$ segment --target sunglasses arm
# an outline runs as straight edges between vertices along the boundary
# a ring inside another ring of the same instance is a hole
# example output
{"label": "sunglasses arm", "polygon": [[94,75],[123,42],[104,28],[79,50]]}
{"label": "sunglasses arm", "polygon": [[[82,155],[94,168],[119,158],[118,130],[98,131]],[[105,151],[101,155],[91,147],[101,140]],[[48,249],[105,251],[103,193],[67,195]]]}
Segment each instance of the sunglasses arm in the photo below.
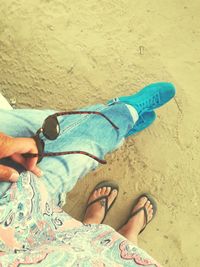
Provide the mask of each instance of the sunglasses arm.
{"label": "sunglasses arm", "polygon": [[107,116],[100,112],[94,111],[72,111],[66,112],[68,111],[64,112],[55,113],[53,116],[57,116],[55,117],[66,115],[84,114],[94,114],[99,115],[105,118],[114,128],[118,130],[120,128],[116,126]]}
{"label": "sunglasses arm", "polygon": [[29,153],[23,154],[23,157],[26,158],[42,157],[43,159],[43,157],[60,156],[71,154],[80,154],[85,155],[97,161],[102,164],[106,164],[108,162],[104,161],[106,160],[100,159],[97,157],[87,152],[83,151],[70,151],[66,152],[61,152],[55,153],[57,152],[37,154],[38,153],[31,153],[33,154]]}

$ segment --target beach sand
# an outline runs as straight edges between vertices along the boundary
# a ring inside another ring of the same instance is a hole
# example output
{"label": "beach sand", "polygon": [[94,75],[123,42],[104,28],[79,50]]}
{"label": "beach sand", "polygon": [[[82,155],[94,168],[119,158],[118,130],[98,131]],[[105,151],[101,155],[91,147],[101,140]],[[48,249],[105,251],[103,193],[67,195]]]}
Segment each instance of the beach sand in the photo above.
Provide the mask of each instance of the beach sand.
{"label": "beach sand", "polygon": [[106,179],[114,179],[119,183],[120,193],[116,203],[110,212],[105,222],[116,228],[127,219],[134,198],[140,193],[148,191],[155,196],[158,204],[158,212],[155,219],[141,236],[139,244],[165,266],[193,267],[199,266],[200,234],[200,158],[200,83],[199,79],[200,67],[200,2],[196,0],[150,1],[111,0],[93,1],[36,0],[31,2],[26,0],[0,0],[0,90],[15,107],[48,108],[70,110],[96,103],[104,103],[112,97],[131,94],[149,83],[160,81],[170,81],[175,85],[177,92],[175,99],[156,111],[157,119],[152,126],[136,136],[128,138],[127,142],[118,150],[106,157],[108,164],[99,168],[82,179],[67,197],[68,203],[64,209],[77,219],[81,219],[86,202],[90,192],[97,182]]}

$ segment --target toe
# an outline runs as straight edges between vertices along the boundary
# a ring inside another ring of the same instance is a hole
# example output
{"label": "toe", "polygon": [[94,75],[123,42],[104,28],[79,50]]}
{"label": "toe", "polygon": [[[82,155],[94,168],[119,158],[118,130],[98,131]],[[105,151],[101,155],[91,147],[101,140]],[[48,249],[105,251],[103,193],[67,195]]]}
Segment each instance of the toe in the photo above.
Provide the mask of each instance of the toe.
{"label": "toe", "polygon": [[103,188],[99,188],[98,191],[98,196],[102,196],[100,195],[104,194],[104,189]]}
{"label": "toe", "polygon": [[149,200],[147,200],[147,202],[145,204],[145,208],[148,210],[150,206],[150,204],[151,204]]}
{"label": "toe", "polygon": [[103,187],[96,189],[90,196],[88,202],[89,203],[93,201],[98,198],[102,197],[103,196],[109,195],[111,190],[111,187]]}
{"label": "toe", "polygon": [[133,212],[144,206],[147,201],[147,197],[143,196],[145,197],[141,197],[136,205],[133,210]]}
{"label": "toe", "polygon": [[147,213],[148,218],[147,219],[148,223],[152,218],[153,214],[153,207],[150,201],[148,200],[145,205],[145,206]]}
{"label": "toe", "polygon": [[101,191],[101,195],[106,195],[106,190],[107,188],[106,187],[102,187]]}
{"label": "toe", "polygon": [[94,199],[95,198],[98,196],[98,191],[96,190],[95,189],[94,193],[92,193],[90,198]]}
{"label": "toe", "polygon": [[105,193],[107,195],[109,195],[111,190],[111,187],[107,187]]}
{"label": "toe", "polygon": [[95,190],[90,196],[88,200],[88,204],[89,203],[98,197],[98,190]]}
{"label": "toe", "polygon": [[116,189],[113,189],[110,194],[108,198],[108,207],[110,207],[110,206],[113,202],[117,196],[118,192]]}
{"label": "toe", "polygon": [[151,220],[153,216],[153,209],[150,209],[148,215],[148,219]]}
{"label": "toe", "polygon": [[152,213],[153,209],[152,204],[149,205],[148,213]]}

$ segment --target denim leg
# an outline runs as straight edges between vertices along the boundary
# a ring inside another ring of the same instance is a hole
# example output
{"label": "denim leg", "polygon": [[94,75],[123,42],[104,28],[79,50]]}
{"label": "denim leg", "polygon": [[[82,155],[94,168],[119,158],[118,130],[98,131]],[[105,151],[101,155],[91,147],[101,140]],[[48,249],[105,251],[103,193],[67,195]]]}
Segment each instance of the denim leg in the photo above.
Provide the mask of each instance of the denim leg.
{"label": "denim leg", "polygon": [[[100,104],[80,109],[81,110],[99,111],[105,115],[120,128],[118,130],[114,129],[110,123],[104,118],[98,115],[72,115],[59,117],[59,121],[61,130],[59,137],[55,141],[47,140],[44,136],[43,138],[45,145],[45,152],[56,152],[76,150],[80,150],[88,152],[98,157],[103,159],[106,154],[116,149],[123,141],[124,137],[134,124],[132,117],[126,105],[122,103],[117,103],[111,106]],[[90,171],[95,169],[100,164],[86,155],[75,154],[56,157],[45,157],[38,166],[43,170],[44,174],[42,178],[52,198],[59,204],[62,194],[70,191],[76,183],[78,179],[84,176]],[[19,136],[30,137],[40,128],[45,118],[49,115],[54,113],[56,111],[50,110],[29,110],[19,109],[17,110],[9,110],[11,111],[0,110],[0,131],[12,136]],[[1,183],[0,188],[0,192],[6,187],[10,183]]]}

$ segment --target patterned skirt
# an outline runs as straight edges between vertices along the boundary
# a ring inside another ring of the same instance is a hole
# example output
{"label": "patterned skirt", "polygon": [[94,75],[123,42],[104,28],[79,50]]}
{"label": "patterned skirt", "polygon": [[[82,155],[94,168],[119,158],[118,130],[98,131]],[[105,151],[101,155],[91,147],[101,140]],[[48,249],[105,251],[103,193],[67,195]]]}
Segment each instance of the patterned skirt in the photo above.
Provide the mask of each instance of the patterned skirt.
{"label": "patterned skirt", "polygon": [[54,266],[58,267],[69,266],[96,266],[94,267],[113,266],[161,266],[144,251],[130,242],[109,226],[103,224],[99,225],[96,224],[86,225],[74,219],[53,203],[43,181],[35,176],[30,172],[22,172],[17,183],[13,183],[0,198],[0,266],[5,267],[30,266]]}

